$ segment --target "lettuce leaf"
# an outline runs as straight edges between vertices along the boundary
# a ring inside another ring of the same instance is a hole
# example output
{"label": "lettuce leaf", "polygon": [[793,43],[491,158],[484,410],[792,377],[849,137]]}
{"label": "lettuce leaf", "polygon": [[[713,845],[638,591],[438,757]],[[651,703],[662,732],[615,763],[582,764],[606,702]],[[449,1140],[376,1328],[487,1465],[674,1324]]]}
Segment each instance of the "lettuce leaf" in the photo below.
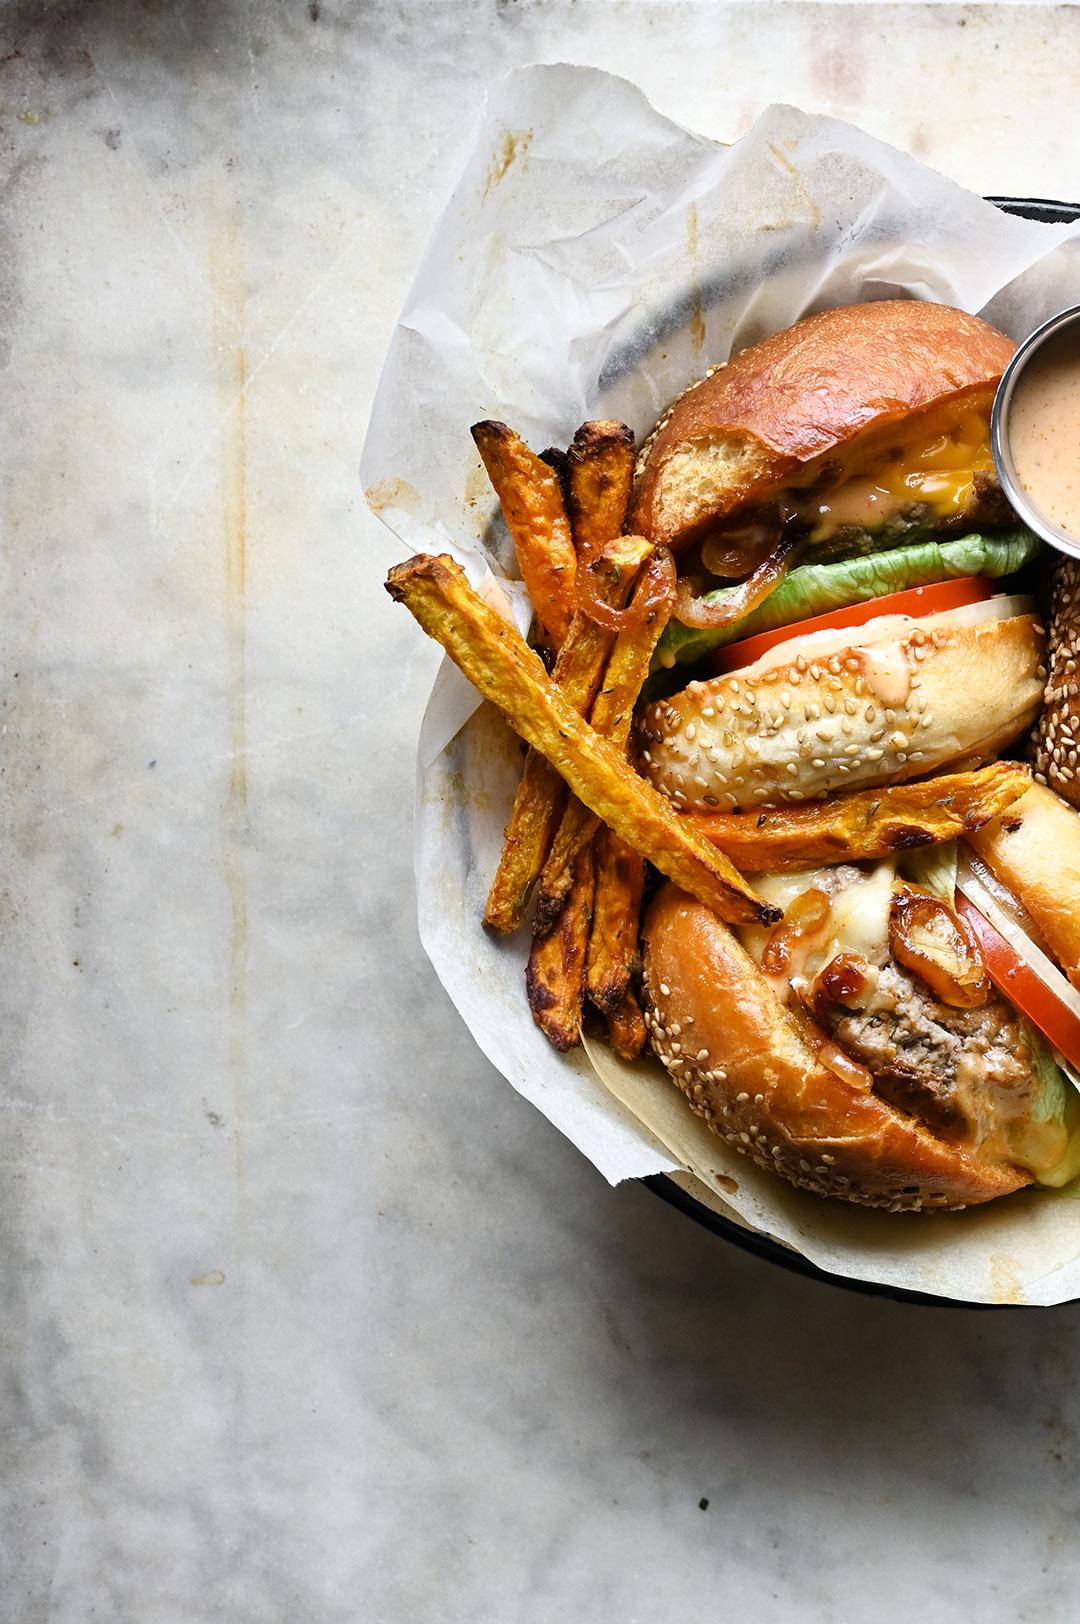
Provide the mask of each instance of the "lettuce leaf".
{"label": "lettuce leaf", "polygon": [[[941,581],[981,574],[995,579],[1012,574],[1032,560],[1042,548],[1041,540],[1023,526],[992,537],[976,533],[947,542],[926,541],[840,562],[795,568],[758,608],[729,627],[717,630],[692,628],[672,619],[664,630],[653,659],[652,672],[677,664],[692,664],[713,649],[744,638],[892,593]],[[735,588],[722,588],[705,596],[707,603],[722,602]]]}

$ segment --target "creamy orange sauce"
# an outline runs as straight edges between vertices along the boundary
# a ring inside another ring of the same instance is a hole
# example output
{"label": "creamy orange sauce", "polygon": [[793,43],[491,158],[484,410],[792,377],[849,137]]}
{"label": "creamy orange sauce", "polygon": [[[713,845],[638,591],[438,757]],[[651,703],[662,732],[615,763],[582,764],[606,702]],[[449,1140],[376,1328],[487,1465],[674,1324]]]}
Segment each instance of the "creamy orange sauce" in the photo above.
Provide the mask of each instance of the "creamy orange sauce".
{"label": "creamy orange sauce", "polygon": [[835,484],[821,493],[794,487],[785,493],[815,526],[809,541],[823,540],[841,525],[874,526],[913,503],[928,504],[940,520],[962,515],[971,498],[975,473],[993,468],[989,432],[989,407],[967,401],[916,414],[912,420],[896,426],[887,436],[880,429],[867,438],[854,441],[842,459],[845,467]]}
{"label": "creamy orange sauce", "polygon": [[1080,332],[1072,328],[1048,340],[1025,366],[1015,387],[1010,408],[1008,438],[1017,479],[1030,500],[1049,521],[1080,539]]}

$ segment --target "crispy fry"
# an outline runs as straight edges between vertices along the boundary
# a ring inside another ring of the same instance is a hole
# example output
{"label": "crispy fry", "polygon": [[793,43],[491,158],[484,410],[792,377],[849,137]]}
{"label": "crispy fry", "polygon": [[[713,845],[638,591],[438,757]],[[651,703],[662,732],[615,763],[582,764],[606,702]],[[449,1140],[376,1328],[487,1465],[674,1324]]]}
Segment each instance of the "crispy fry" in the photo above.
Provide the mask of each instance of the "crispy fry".
{"label": "crispy fry", "polygon": [[617,1009],[607,1017],[608,1040],[613,1050],[624,1059],[633,1060],[639,1057],[645,1044],[647,1034],[641,1010],[634,993],[628,990]]}
{"label": "crispy fry", "polygon": [[725,858],[632,769],[620,748],[597,734],[571,706],[514,627],[479,597],[469,584],[464,571],[448,556],[419,555],[391,570],[386,584],[392,598],[405,604],[424,630],[442,645],[483,696],[498,705],[518,733],[553,762],[571,789],[586,805],[669,878],[731,923],[776,923],[780,911],[760,898]]}
{"label": "crispy fry", "polygon": [[570,496],[568,507],[575,546],[587,558],[594,556],[606,542],[623,531],[628,510],[635,460],[635,441],[632,430],[613,419],[584,423],[575,435],[567,455]]}
{"label": "crispy fry", "polygon": [[473,426],[471,432],[499,500],[515,548],[520,572],[537,617],[557,650],[564,643],[576,605],[575,592],[576,557],[557,472],[547,465],[505,424],[487,420]]}
{"label": "crispy fry", "polygon": [[638,939],[639,918],[644,880],[644,860],[611,830],[603,828],[593,841],[596,879],[593,915],[586,966],[586,989],[591,1002],[607,1015],[614,1015],[629,989],[632,971],[639,968]]}
{"label": "crispy fry", "polygon": [[[601,687],[592,706],[590,721],[595,730],[625,749],[631,725],[634,706],[648,672],[655,647],[666,623],[666,616],[659,610],[650,614],[641,626],[617,636]],[[561,910],[570,887],[575,856],[580,847],[594,835],[599,821],[574,796],[567,804],[542,872],[535,927],[540,930],[548,929]]]}
{"label": "crispy fry", "polygon": [[488,894],[484,916],[484,925],[506,935],[517,929],[524,919],[533,887],[560,826],[567,802],[567,787],[556,770],[539,751],[529,748],[513,808],[505,830],[498,868]]}
{"label": "crispy fry", "polygon": [[534,1020],[557,1050],[564,1053],[580,1042],[580,1036],[586,957],[594,890],[594,867],[591,846],[581,850],[576,861],[573,886],[562,914],[554,929],[544,939],[534,941],[526,972],[526,989]]}
{"label": "crispy fry", "polygon": [[1029,771],[1015,762],[997,761],[976,771],[943,775],[933,779],[833,797],[819,803],[744,814],[683,814],[684,820],[726,853],[740,872],[798,872],[837,862],[879,859],[909,849],[943,842],[973,831],[1000,814],[1030,787]]}
{"label": "crispy fry", "polygon": [[[530,749],[504,838],[499,866],[488,896],[484,920],[487,926],[505,934],[518,928],[523,920],[533,886],[542,869],[566,806],[565,786],[557,773],[539,753]],[[578,611],[556,661],[552,677],[578,712],[588,714],[599,685],[614,636]],[[653,548],[641,538],[618,537],[605,547],[599,560],[611,602],[617,606],[625,602],[637,570]],[[569,885],[569,876],[557,907],[548,914],[545,928],[549,928],[562,908]],[[571,854],[569,869],[580,845],[579,841]]]}

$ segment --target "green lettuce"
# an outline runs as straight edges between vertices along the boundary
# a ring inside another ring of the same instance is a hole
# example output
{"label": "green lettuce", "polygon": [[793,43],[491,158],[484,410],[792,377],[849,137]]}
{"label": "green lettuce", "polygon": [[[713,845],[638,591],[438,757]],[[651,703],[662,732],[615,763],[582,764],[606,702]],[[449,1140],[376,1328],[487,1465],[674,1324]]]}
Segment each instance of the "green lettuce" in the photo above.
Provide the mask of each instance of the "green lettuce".
{"label": "green lettuce", "polygon": [[[725,644],[889,594],[946,580],[976,575],[998,578],[1013,574],[1036,556],[1043,545],[1031,531],[1023,527],[993,537],[975,533],[949,542],[925,541],[840,562],[805,565],[792,571],[758,608],[724,629],[694,628],[670,620],[659,642],[652,664],[652,672],[677,664],[693,664],[705,654]],[[706,603],[720,603],[737,588],[722,588],[705,595]]]}

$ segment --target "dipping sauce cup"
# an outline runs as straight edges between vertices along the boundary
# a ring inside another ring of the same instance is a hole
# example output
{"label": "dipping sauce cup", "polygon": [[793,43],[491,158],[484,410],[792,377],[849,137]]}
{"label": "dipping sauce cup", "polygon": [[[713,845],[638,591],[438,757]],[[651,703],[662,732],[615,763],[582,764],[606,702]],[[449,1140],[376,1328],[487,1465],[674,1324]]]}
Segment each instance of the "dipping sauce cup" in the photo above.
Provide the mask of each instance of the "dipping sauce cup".
{"label": "dipping sauce cup", "polygon": [[995,397],[991,420],[991,445],[995,467],[1004,492],[1019,517],[1042,538],[1061,551],[1080,558],[1080,305],[1056,314],[1024,341],[1004,372]]}

